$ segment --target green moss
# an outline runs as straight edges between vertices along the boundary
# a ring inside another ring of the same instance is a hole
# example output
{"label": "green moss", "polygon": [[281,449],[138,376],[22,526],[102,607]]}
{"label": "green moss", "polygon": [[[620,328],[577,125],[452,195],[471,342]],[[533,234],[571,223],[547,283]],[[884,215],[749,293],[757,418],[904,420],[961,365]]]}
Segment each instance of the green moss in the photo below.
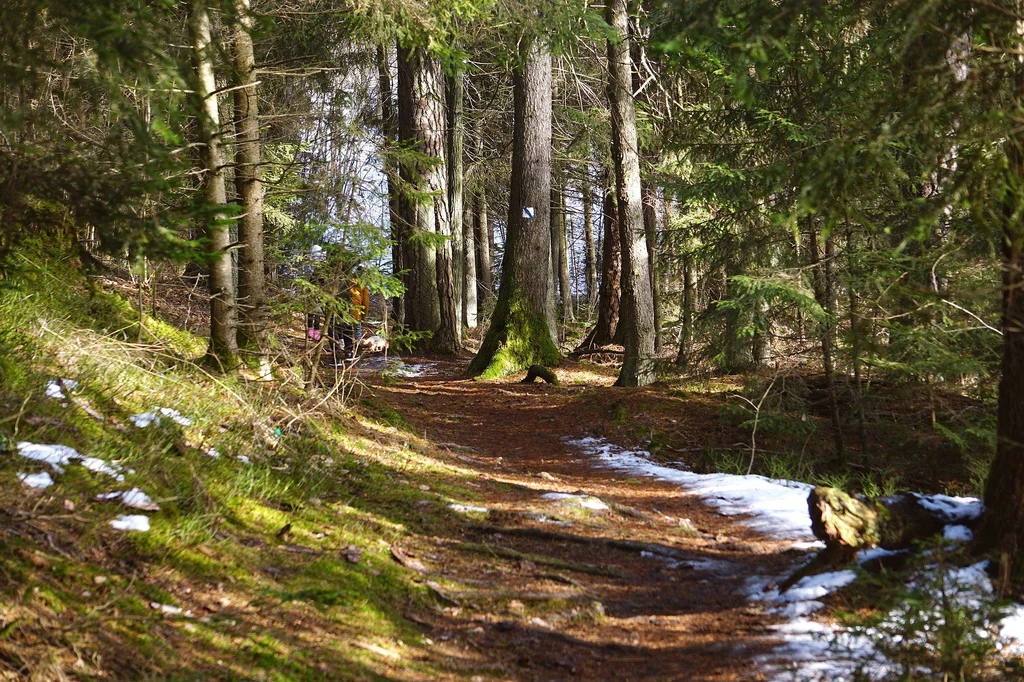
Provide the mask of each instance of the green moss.
{"label": "green moss", "polygon": [[553,340],[544,316],[531,310],[520,292],[513,291],[506,297],[499,296],[492,323],[487,332],[479,351],[470,364],[469,373],[482,380],[499,378],[527,368],[534,364],[548,366],[558,365],[559,351]]}

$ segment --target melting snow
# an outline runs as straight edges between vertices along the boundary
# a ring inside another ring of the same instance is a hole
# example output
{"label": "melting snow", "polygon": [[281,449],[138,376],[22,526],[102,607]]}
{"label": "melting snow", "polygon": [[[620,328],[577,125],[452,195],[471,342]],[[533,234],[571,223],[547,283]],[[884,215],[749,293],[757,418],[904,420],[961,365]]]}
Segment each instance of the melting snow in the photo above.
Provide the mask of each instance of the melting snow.
{"label": "melting snow", "polygon": [[46,397],[62,401],[68,400],[63,389],[67,389],[72,391],[77,389],[79,385],[77,381],[70,379],[50,380],[46,386],[45,393]]}
{"label": "melting snow", "polygon": [[99,473],[107,474],[119,481],[123,481],[124,477],[120,472],[120,468],[99,458],[82,456],[76,449],[62,445],[54,445],[36,444],[28,442],[19,442],[17,446],[19,454],[23,457],[48,464],[58,473],[63,473],[65,466],[74,461],[78,461],[86,468]]}
{"label": "melting snow", "polygon": [[641,450],[630,450],[616,446],[602,439],[588,437],[569,442],[587,453],[595,456],[607,466],[618,471],[657,478],[678,484],[699,495],[708,503],[728,515],[750,515],[745,524],[774,539],[813,540],[807,506],[807,497],[813,486],[803,483],[771,479],[756,475],[745,476],[725,474],[697,474],[649,462],[649,453]]}
{"label": "melting snow", "polygon": [[134,415],[129,418],[137,428],[145,428],[152,424],[159,424],[164,417],[169,419],[182,426],[189,426],[193,423],[192,419],[184,416],[176,410],[159,406],[152,411]]}
{"label": "melting snow", "polygon": [[23,473],[17,473],[17,477],[25,484],[33,488],[46,488],[52,485],[54,482],[51,475],[47,472],[29,474]]}
{"label": "melting snow", "polygon": [[456,512],[465,513],[488,513],[489,509],[486,507],[472,505],[468,505],[456,503],[451,503],[447,506]]}
{"label": "melting snow", "polygon": [[542,495],[542,499],[555,500],[572,500],[581,507],[594,510],[605,510],[609,509],[608,505],[599,499],[595,497],[583,494],[573,494],[554,492],[550,492]]}
{"label": "melting snow", "polygon": [[132,488],[131,490],[122,492],[114,492],[98,495],[96,499],[103,500],[113,500],[120,499],[121,503],[129,507],[149,511],[158,511],[160,508],[148,495],[138,488]]}
{"label": "melting snow", "polygon": [[144,515],[119,515],[118,517],[110,521],[110,525],[117,530],[126,531],[135,531],[146,532],[150,530],[149,518]]}

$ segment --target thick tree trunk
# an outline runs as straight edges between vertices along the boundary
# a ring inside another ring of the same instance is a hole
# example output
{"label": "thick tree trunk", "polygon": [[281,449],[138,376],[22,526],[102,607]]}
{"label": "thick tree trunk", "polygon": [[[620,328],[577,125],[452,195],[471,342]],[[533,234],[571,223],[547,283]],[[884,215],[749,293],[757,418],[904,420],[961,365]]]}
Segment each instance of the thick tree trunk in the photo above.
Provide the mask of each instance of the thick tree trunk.
{"label": "thick tree trunk", "polygon": [[[1010,171],[1010,186],[1004,208],[1002,263],[1003,267],[1002,312],[1003,353],[997,412],[997,437],[996,452],[987,481],[984,498],[986,513],[978,539],[979,548],[999,550],[1003,587],[1010,578],[1019,583],[1024,582],[1024,498],[1024,224],[1020,218],[1024,197],[1024,135],[1018,127],[1007,143]],[[1024,66],[1017,64],[1015,89],[1018,103],[1024,102]]]}
{"label": "thick tree trunk", "polygon": [[[224,206],[227,200],[223,158],[220,146],[222,133],[216,92],[217,88],[213,67],[215,45],[212,39],[211,21],[204,0],[190,0],[189,5],[189,19],[195,74],[194,96],[199,113],[198,122],[199,135],[202,146],[203,173],[202,180],[205,187],[205,201],[212,206]],[[209,280],[211,308],[210,339],[208,356],[224,370],[234,369],[238,364],[237,328],[232,259],[229,250],[230,236],[224,213],[217,212],[207,218],[206,233],[212,257]]]}
{"label": "thick tree trunk", "polygon": [[235,9],[238,15],[234,31],[234,115],[236,143],[235,164],[235,184],[242,211],[238,224],[238,241],[241,247],[238,258],[238,274],[239,346],[261,355],[266,351],[264,310],[265,290],[263,212],[263,192],[261,180],[261,140],[253,42],[250,34],[253,24],[249,0],[235,0]]}
{"label": "thick tree trunk", "polygon": [[624,357],[616,386],[643,386],[655,381],[654,350],[655,340],[653,298],[650,268],[644,229],[638,140],[633,97],[627,0],[608,0],[606,7],[606,21],[617,31],[617,39],[608,40],[609,95],[612,129],[612,152],[615,168],[620,237],[622,245],[622,306],[620,323],[623,327]]}
{"label": "thick tree trunk", "polygon": [[[552,95],[552,61],[547,46],[540,41],[526,39],[521,45],[522,65],[514,75],[514,120],[512,166],[507,235],[500,288],[492,321],[478,353],[471,363],[469,373],[487,378],[501,376],[536,364],[549,365],[557,363],[559,355],[555,340],[554,312],[549,306],[552,284],[550,276],[550,216],[549,211],[551,167]],[[533,219],[524,218],[524,208],[532,209]]]}
{"label": "thick tree trunk", "polygon": [[581,186],[584,216],[586,275],[586,291],[590,307],[597,306],[598,296],[597,271],[597,261],[592,202],[593,202],[592,190],[589,165],[584,167],[585,176]]}
{"label": "thick tree trunk", "polygon": [[[398,47],[399,142],[410,146],[430,161],[407,160],[402,164],[401,177],[404,184],[401,201],[403,219],[409,225],[404,256],[405,266],[409,271],[406,312],[406,326],[413,331],[427,331],[435,336],[427,345],[434,346],[451,342],[450,338],[441,339],[442,315],[438,289],[437,232],[448,233],[447,170],[444,162],[445,128],[443,81],[439,61],[422,48],[409,49]],[[451,259],[442,257],[441,273],[451,268]],[[453,295],[455,285],[446,283],[446,295]],[[451,336],[451,320],[446,317],[446,335]]]}
{"label": "thick tree trunk", "polygon": [[589,349],[621,342],[621,327],[619,323],[621,296],[621,244],[619,239],[618,216],[617,204],[610,170],[606,170],[604,196],[602,208],[603,221],[602,262],[598,304],[598,316],[595,326],[580,345],[579,349]]}
{"label": "thick tree trunk", "polygon": [[654,320],[655,340],[654,349],[656,354],[660,353],[663,347],[662,316],[662,305],[660,287],[660,280],[658,276],[658,255],[659,214],[660,194],[656,186],[649,181],[643,183],[643,217],[650,272]]}
{"label": "thick tree trunk", "polygon": [[[402,273],[404,266],[405,235],[407,226],[400,211],[398,177],[398,170],[392,156],[393,147],[398,140],[398,119],[394,103],[390,67],[387,52],[383,46],[379,46],[377,52],[378,71],[381,107],[381,122],[384,141],[384,171],[387,178],[390,234],[392,245],[392,274],[400,279],[404,286],[408,286],[408,275]],[[396,325],[401,326],[405,324],[405,300],[403,292],[392,300],[392,314]]]}

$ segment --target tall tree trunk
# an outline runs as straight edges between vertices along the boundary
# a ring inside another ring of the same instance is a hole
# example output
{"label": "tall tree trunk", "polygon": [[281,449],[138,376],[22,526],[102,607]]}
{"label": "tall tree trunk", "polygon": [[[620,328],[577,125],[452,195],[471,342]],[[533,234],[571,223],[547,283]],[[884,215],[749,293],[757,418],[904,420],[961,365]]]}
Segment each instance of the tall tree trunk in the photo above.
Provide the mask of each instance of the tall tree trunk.
{"label": "tall tree trunk", "polygon": [[236,192],[241,203],[242,214],[238,222],[238,241],[241,245],[238,261],[239,346],[262,355],[266,351],[264,310],[265,292],[263,213],[263,192],[261,180],[261,143],[254,50],[250,32],[254,26],[249,0],[234,0],[238,17],[234,29],[234,116],[236,142],[235,167]]}
{"label": "tall tree trunk", "polygon": [[561,247],[560,226],[562,219],[561,213],[562,207],[559,194],[557,176],[561,173],[557,167],[554,171],[551,186],[549,209],[550,219],[550,270],[552,281],[552,306],[557,310],[559,287],[560,283],[559,276],[559,265],[561,258],[560,251]]}
{"label": "tall tree trunk", "polygon": [[[463,223],[464,207],[464,151],[465,129],[464,106],[464,73],[461,69],[445,78],[445,86],[447,105],[447,128],[448,200],[450,234],[452,238],[447,245],[452,257],[452,268],[454,276],[454,301],[456,312],[455,329],[456,347],[455,353],[461,350],[462,327],[466,314],[464,294],[465,286],[465,247]],[[447,351],[452,352],[452,347],[448,347]],[[445,302],[442,296],[442,308]]]}
{"label": "tall tree trunk", "polygon": [[[1024,135],[1018,126],[1006,142],[1009,165],[1009,186],[1004,207],[1002,266],[1002,321],[1003,345],[1002,374],[999,383],[996,454],[991,466],[984,495],[986,514],[978,534],[978,544],[980,549],[995,549],[1000,552],[1001,592],[1010,578],[1020,584],[1024,575],[1024,499],[1024,222],[1021,218],[1021,207],[1024,203]],[[1019,62],[1016,66],[1014,87],[1017,107],[1024,103],[1024,67]]]}
{"label": "tall tree trunk", "polygon": [[491,242],[491,231],[489,219],[486,189],[481,185],[476,194],[474,204],[474,233],[476,248],[476,257],[478,288],[478,306],[492,299],[494,293]]}
{"label": "tall tree trunk", "polygon": [[617,39],[608,40],[609,97],[612,127],[612,152],[615,168],[620,237],[622,245],[622,306],[620,323],[623,327],[625,353],[616,386],[644,386],[654,381],[654,351],[655,339],[652,283],[644,229],[638,138],[633,97],[627,0],[607,0],[605,21],[617,31]]}
{"label": "tall tree trunk", "polygon": [[477,249],[475,239],[473,198],[471,194],[464,208],[463,227],[463,269],[464,273],[463,284],[463,324],[468,329],[476,329],[478,322],[478,286],[476,270],[476,253]]}
{"label": "tall tree trunk", "polygon": [[825,257],[823,261],[819,256],[818,235],[812,221],[810,233],[811,237],[809,245],[814,271],[815,298],[828,316],[820,330],[822,361],[833,431],[834,449],[837,457],[844,465],[846,462],[846,450],[839,409],[834,367],[835,330],[831,263],[834,252],[832,234],[825,239]]}
{"label": "tall tree trunk", "polygon": [[[477,300],[478,308],[492,299],[494,291],[493,282],[492,252],[493,254],[491,229],[488,217],[486,183],[483,178],[478,178],[474,202],[474,220],[473,225],[476,250]],[[478,163],[484,158],[483,122],[482,117],[477,119],[474,136]]]}
{"label": "tall tree trunk", "polygon": [[[521,65],[514,75],[514,120],[512,166],[507,235],[499,293],[493,317],[480,349],[468,368],[471,374],[494,378],[536,364],[551,365],[558,361],[559,353],[556,345],[554,311],[548,306],[553,283],[550,277],[550,216],[548,208],[550,197],[552,110],[552,61],[547,46],[539,40],[525,39],[521,44]],[[524,207],[533,209],[534,219],[524,218]]]}
{"label": "tall tree trunk", "polygon": [[[405,234],[407,226],[400,211],[398,173],[392,154],[394,145],[398,140],[398,119],[394,104],[391,74],[387,49],[382,45],[377,47],[377,57],[381,110],[382,133],[384,140],[384,171],[387,178],[390,236],[392,244],[392,274],[400,279],[404,286],[408,287],[408,274],[402,274],[404,268],[404,252],[406,240]],[[392,301],[392,314],[396,325],[401,326],[405,324],[405,304],[404,293],[400,293]]]}
{"label": "tall tree trunk", "polygon": [[682,256],[682,266],[683,292],[680,311],[680,330],[676,365],[682,368],[689,366],[692,355],[694,297],[694,280],[692,260],[692,255],[688,249]]}
{"label": "tall tree trunk", "polygon": [[[402,192],[402,214],[409,227],[404,255],[405,267],[410,271],[407,295],[406,324],[411,330],[431,332],[434,336],[429,346],[451,342],[450,338],[439,339],[442,317],[438,288],[437,241],[436,233],[447,231],[447,170],[444,162],[445,132],[443,81],[439,62],[424,49],[398,47],[399,138],[401,143],[410,146],[429,161],[408,159],[402,164],[401,175],[405,186]],[[451,261],[442,257],[441,271],[450,268]],[[454,291],[453,286],[445,295]]]}
{"label": "tall tree trunk", "polygon": [[[205,187],[205,200],[209,205],[223,207],[227,202],[223,159],[220,146],[222,133],[216,93],[217,89],[213,66],[215,47],[212,38],[211,20],[203,0],[190,0],[188,7],[195,76],[194,96],[199,113],[198,122],[199,135],[202,146],[203,174],[202,180]],[[206,232],[209,249],[212,255],[209,280],[211,308],[210,338],[208,356],[224,370],[234,369],[238,364],[237,328],[232,259],[229,251],[230,235],[224,212],[218,211],[207,218]]]}
{"label": "tall tree trunk", "polygon": [[593,307],[597,305],[598,297],[597,270],[597,262],[592,203],[593,199],[589,164],[584,166],[585,176],[581,186],[584,218],[586,277],[586,289],[589,305]]}
{"label": "tall tree trunk", "polygon": [[580,345],[580,349],[588,349],[621,342],[620,308],[621,304],[621,244],[619,239],[618,212],[611,170],[606,168],[602,208],[603,222],[602,263],[598,302],[598,316],[595,326]]}
{"label": "tall tree trunk", "polygon": [[567,222],[565,208],[565,174],[559,170],[555,174],[552,190],[552,214],[551,223],[553,244],[552,251],[555,256],[556,270],[560,296],[562,321],[564,325],[573,320],[573,304],[568,262]]}
{"label": "tall tree trunk", "polygon": [[654,316],[655,343],[654,348],[656,354],[661,352],[663,347],[662,318],[662,306],[658,268],[657,248],[659,231],[659,212],[660,194],[657,187],[649,180],[643,184],[643,217],[649,264]]}

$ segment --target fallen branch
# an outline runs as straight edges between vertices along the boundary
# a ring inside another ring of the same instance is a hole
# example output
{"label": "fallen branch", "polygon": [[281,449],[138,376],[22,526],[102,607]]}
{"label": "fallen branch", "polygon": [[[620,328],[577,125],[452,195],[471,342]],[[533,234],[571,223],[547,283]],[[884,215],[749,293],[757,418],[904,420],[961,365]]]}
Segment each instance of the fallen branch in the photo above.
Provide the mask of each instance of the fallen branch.
{"label": "fallen branch", "polygon": [[482,554],[510,559],[531,561],[536,564],[549,566],[586,574],[616,577],[622,577],[622,573],[614,569],[601,567],[590,564],[569,561],[547,556],[523,553],[512,549],[480,543],[463,542],[456,545],[461,549]]}

